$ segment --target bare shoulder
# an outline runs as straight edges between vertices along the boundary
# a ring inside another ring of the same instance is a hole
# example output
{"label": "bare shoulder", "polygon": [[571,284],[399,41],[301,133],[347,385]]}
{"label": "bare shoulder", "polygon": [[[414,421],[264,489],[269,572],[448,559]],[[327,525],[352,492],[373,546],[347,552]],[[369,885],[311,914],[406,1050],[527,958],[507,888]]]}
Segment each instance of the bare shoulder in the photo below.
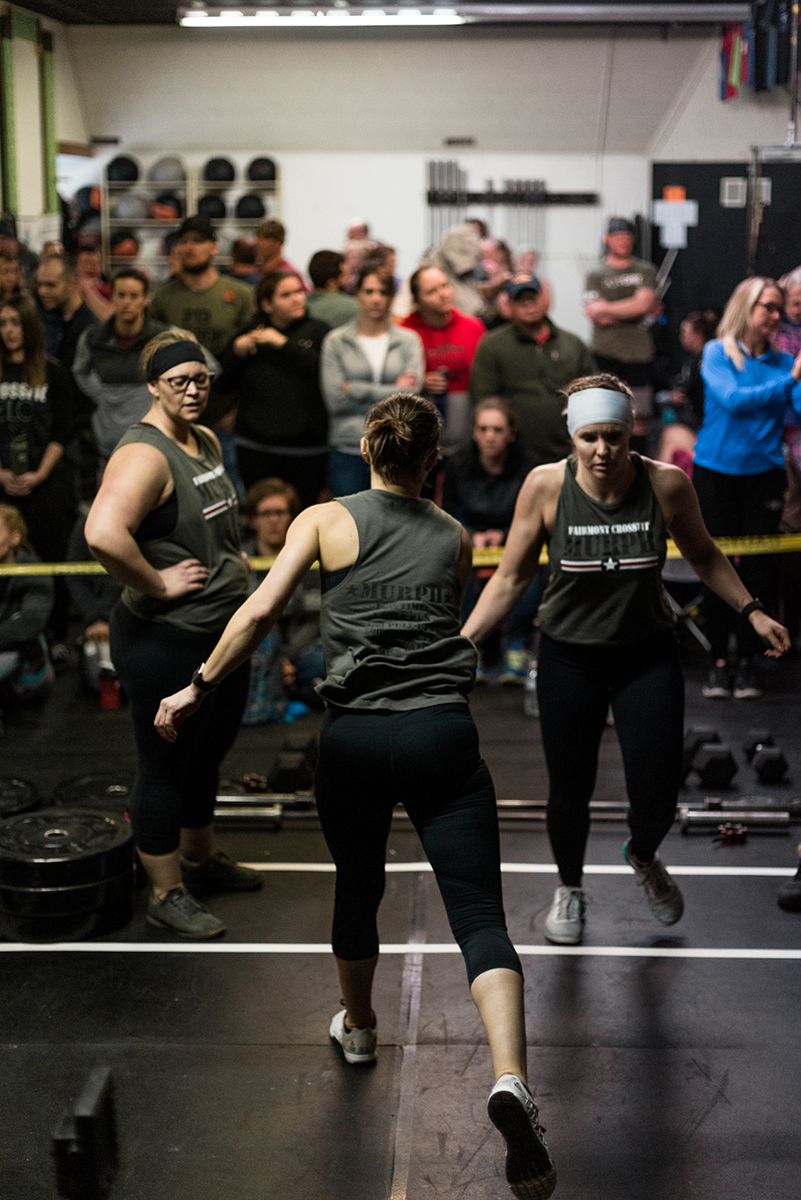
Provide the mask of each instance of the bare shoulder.
{"label": "bare shoulder", "polygon": [[303,511],[290,526],[290,534],[294,529],[299,536],[317,536],[321,563],[326,571],[336,571],[352,565],[358,557],[359,541],[356,523],[347,509],[336,501],[311,506]]}
{"label": "bare shoulder", "polygon": [[526,503],[545,504],[557,499],[563,485],[567,460],[560,460],[556,462],[544,464],[533,469],[526,478],[521,489],[521,498],[525,497]]}
{"label": "bare shoulder", "polygon": [[676,466],[643,457],[643,462],[648,472],[649,480],[653,489],[660,501],[667,499],[679,500],[693,490],[691,482],[685,472]]}
{"label": "bare shoulder", "polygon": [[167,457],[160,449],[146,442],[130,442],[114,451],[105,469],[103,482],[114,479],[145,478],[149,481],[159,479],[164,483],[172,479]]}

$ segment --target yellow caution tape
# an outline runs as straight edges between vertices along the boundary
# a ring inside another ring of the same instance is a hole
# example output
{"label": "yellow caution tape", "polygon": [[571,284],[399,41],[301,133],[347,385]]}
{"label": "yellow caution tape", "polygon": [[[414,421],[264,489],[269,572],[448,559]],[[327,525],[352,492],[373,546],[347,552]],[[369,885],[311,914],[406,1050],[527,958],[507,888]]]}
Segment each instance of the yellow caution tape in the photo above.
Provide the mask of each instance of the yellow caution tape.
{"label": "yellow caution tape", "polygon": [[[801,534],[713,539],[727,557],[801,552]],[[55,563],[0,564],[0,576],[69,576],[106,574],[104,568],[97,562],[64,562]],[[473,556],[473,567],[493,567],[500,563],[504,547],[475,550]],[[275,557],[254,557],[249,560],[254,570],[269,570],[275,561]],[[667,557],[671,559],[682,558],[681,554],[673,541],[667,541]],[[548,563],[547,549],[543,548],[540,557],[540,563]]]}

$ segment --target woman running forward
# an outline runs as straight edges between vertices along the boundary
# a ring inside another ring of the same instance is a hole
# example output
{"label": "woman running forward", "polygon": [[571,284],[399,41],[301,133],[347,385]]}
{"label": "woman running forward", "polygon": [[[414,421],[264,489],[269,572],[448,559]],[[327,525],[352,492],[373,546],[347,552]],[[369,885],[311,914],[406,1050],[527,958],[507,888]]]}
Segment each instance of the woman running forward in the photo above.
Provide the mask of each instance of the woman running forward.
{"label": "woman running forward", "polygon": [[740,614],[769,646],[765,653],[777,658],[790,648],[788,631],[764,613],[706,531],[692,484],[680,469],[644,458],[628,450],[634,422],[632,392],[615,375],[601,374],[575,380],[568,389],[567,421],[575,452],[568,459],[535,468],[522,486],[502,562],[464,626],[463,633],[479,643],[514,606],[534,577],[543,543],[548,541],[551,577],[538,613],[541,634],[538,683],[542,738],[550,784],[547,814],[548,831],[560,881],[545,926],[546,939],[562,945],[582,942],[585,903],[581,880],[589,825],[589,803],[595,784],[600,740],[610,702],[624,762],[631,834],[623,853],[641,885],[653,916],[665,926],[679,921],[683,911],[683,897],[656,852],[672,824],[681,780],[684,690],[672,613],[661,582],[668,533],[704,583]]}
{"label": "woman running forward", "polygon": [[497,1080],[488,1102],[489,1116],[507,1142],[506,1180],[519,1200],[544,1200],[555,1189],[555,1173],[527,1084],[522,970],[506,930],[501,891],[499,838],[493,784],[478,749],[477,734],[466,699],[475,675],[476,651],[459,633],[460,599],[473,561],[470,537],[456,521],[420,495],[424,480],[439,458],[440,418],[434,405],[418,396],[396,394],[368,411],[360,452],[372,475],[370,490],[306,509],[291,525],[285,545],[265,581],[233,617],[195,682],[162,702],[155,723],[163,737],[174,742],[178,727],[203,701],[203,690],[216,686],[261,643],[315,559],[323,568],[321,629],[327,674],[318,690],[329,706],[321,734],[316,806],[337,873],[332,937],[344,1007],[332,1020],[329,1033],[351,1065],[375,1061],[377,1037],[370,993],[379,950],[376,916],[384,888],[386,844],[395,803],[404,802],[434,869],[454,935],[464,955],[472,994],[487,1032]]}

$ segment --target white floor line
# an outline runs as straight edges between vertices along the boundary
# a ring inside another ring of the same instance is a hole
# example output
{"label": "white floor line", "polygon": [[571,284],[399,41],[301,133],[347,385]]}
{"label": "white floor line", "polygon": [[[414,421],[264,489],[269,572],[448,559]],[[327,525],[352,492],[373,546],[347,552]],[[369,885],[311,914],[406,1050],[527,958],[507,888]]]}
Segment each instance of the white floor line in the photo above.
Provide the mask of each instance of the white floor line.
{"label": "white floor line", "polygon": [[[63,943],[0,943],[0,953],[51,953],[194,954],[241,954],[264,955],[299,954],[331,954],[331,945],[324,943],[216,943],[154,942],[140,943],[113,942]],[[755,948],[632,946],[563,946],[522,944],[515,947],[520,956],[555,956],[748,960],[801,960],[801,949]],[[382,955],[447,955],[460,954],[456,943],[429,943],[383,944],[380,949]]]}
{"label": "white floor line", "polygon": [[[796,875],[796,867],[700,866],[679,866],[669,865],[667,869],[676,876],[723,877],[790,877]],[[335,873],[334,864],[326,862],[246,862],[241,865],[266,872],[284,872]],[[508,874],[556,874],[556,865],[549,863],[501,863],[501,872]],[[587,864],[584,868],[585,874],[608,875],[632,875],[631,867],[624,865]],[[431,872],[429,862],[390,862],[386,864],[387,873],[404,873]]]}

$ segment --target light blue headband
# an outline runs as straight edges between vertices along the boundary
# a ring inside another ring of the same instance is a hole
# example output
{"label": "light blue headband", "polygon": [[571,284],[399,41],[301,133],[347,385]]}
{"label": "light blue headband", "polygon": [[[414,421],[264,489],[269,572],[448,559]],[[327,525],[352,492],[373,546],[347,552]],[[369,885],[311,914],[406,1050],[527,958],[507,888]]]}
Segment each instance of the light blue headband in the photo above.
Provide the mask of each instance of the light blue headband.
{"label": "light blue headband", "polygon": [[634,419],[629,398],[619,392],[597,387],[593,387],[571,394],[568,399],[567,421],[569,434],[572,438],[577,430],[587,425],[607,423],[622,424],[631,431],[634,427]]}

